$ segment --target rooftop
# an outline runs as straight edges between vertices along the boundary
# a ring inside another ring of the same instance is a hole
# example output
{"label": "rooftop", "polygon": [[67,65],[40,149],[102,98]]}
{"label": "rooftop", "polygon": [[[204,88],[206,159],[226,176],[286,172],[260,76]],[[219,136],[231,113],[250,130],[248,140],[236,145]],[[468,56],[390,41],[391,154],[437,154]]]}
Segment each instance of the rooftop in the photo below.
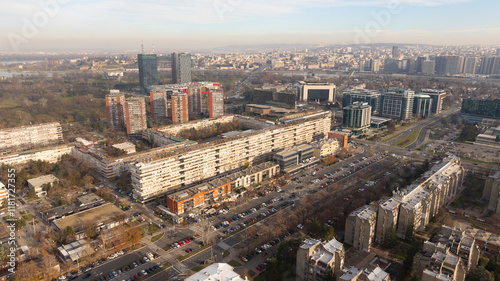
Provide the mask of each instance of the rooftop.
{"label": "rooftop", "polygon": [[225,263],[214,263],[189,277],[184,280],[189,281],[241,281],[248,280],[247,278],[243,279],[239,274],[233,271],[233,267]]}
{"label": "rooftop", "polygon": [[52,183],[58,181],[58,178],[51,174],[47,174],[49,175],[46,175],[38,177],[31,179],[28,180],[29,185],[33,186],[34,187],[39,187],[45,184]]}
{"label": "rooftop", "polygon": [[68,226],[73,228],[76,232],[87,223],[90,222],[94,223],[98,225],[103,224],[113,219],[118,215],[123,212],[112,204],[108,203],[98,207],[87,210],[53,221],[54,225],[61,230],[65,230]]}

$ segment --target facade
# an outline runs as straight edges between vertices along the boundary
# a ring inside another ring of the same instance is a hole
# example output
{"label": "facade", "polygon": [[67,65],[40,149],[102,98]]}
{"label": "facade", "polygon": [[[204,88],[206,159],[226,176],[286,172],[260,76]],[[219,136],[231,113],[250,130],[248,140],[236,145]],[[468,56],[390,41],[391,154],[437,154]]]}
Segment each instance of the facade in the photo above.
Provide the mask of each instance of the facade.
{"label": "facade", "polygon": [[299,248],[297,253],[296,272],[296,281],[311,281],[322,280],[327,271],[332,271],[333,274],[340,274],[344,263],[345,255],[345,251],[342,243],[341,243],[334,238],[332,240],[325,242],[313,239],[305,240]]}
{"label": "facade", "polygon": [[426,241],[423,246],[422,251],[416,254],[414,260],[417,276],[423,281],[447,280],[454,281],[464,281],[467,271],[462,259],[453,253],[444,245],[440,243],[434,243]]}
{"label": "facade", "polygon": [[447,227],[449,226],[443,226],[441,230],[437,236],[438,238],[436,242],[446,246],[450,252],[461,258],[464,264],[466,272],[469,272],[475,269],[478,263],[480,256],[480,249],[478,244],[473,237],[468,236],[465,231],[457,228]]}
{"label": "facade", "polygon": [[371,106],[366,103],[359,102],[355,102],[351,105],[343,108],[343,122],[342,126],[348,128],[352,128],[358,130],[365,130],[369,128],[371,123]]}
{"label": "facade", "polygon": [[352,212],[346,219],[345,234],[344,242],[352,245],[355,249],[364,251],[369,252],[372,244],[374,240],[376,228],[375,227],[377,219],[377,206],[364,206]]}
{"label": "facade", "polygon": [[436,114],[440,114],[442,111],[444,99],[446,97],[446,93],[444,90],[434,89],[422,89],[421,94],[430,96],[432,100],[431,109],[431,113]]}
{"label": "facade", "polygon": [[460,56],[437,56],[436,59],[436,74],[438,75],[447,76],[459,74],[461,73],[463,68],[464,62],[464,57]]}
{"label": "facade", "polygon": [[35,191],[37,196],[39,197],[47,194],[47,192],[43,190],[43,186],[46,185],[52,186],[54,183],[59,181],[59,179],[53,175],[49,174],[50,175],[46,175],[31,179],[27,180],[28,186],[29,188],[33,188]]}
{"label": "facade", "polygon": [[341,148],[342,148],[346,149],[350,140],[352,133],[351,131],[343,130],[341,131],[332,131],[328,132],[328,139],[336,139],[339,141]]}
{"label": "facade", "polygon": [[331,125],[330,112],[316,113],[311,118],[303,117],[298,120],[266,129],[257,130],[251,133],[215,141],[210,143],[200,144],[155,154],[136,159],[135,163],[130,163],[129,167],[132,177],[133,193],[138,200],[145,201],[152,200],[154,196],[164,194],[176,188],[180,188],[198,181],[226,173],[250,164],[260,161],[270,160],[274,152],[283,149],[287,149],[300,144],[323,138],[327,135]]}
{"label": "facade", "polygon": [[423,229],[436,214],[443,205],[453,199],[462,185],[464,174],[464,169],[461,165],[459,158],[451,156],[434,166],[422,176],[405,189],[392,192],[393,196],[389,199],[381,201],[378,210],[375,239],[378,243],[382,243],[387,233],[391,228],[396,230],[397,236],[403,239],[418,229]]}
{"label": "facade", "polygon": [[399,58],[400,56],[399,47],[397,46],[393,46],[392,49],[392,57],[395,58]]}
{"label": "facade", "polygon": [[340,148],[340,144],[339,140],[335,139],[326,139],[324,140],[318,141],[310,144],[314,150],[313,154],[315,158],[320,159],[325,157],[329,155],[335,155],[338,151]]}
{"label": "facade", "polygon": [[266,162],[261,164],[251,167],[239,172],[201,184],[167,196],[167,206],[171,212],[178,215],[190,212],[197,208],[212,205],[222,201],[226,195],[230,194],[233,190],[259,183],[264,180],[274,177],[279,173],[279,166],[272,162]]}
{"label": "facade", "polygon": [[496,75],[500,74],[500,57],[498,56],[484,56],[486,57],[482,57],[479,72],[480,74],[491,75]]}
{"label": "facade", "polygon": [[5,185],[1,182],[0,183],[0,202],[4,203],[2,202],[8,198],[8,190]]}
{"label": "facade", "polygon": [[478,58],[476,57],[465,57],[464,62],[463,71],[461,71],[465,74],[476,74],[476,70],[478,61]]}
{"label": "facade", "polygon": [[185,123],[189,121],[189,120],[188,97],[186,93],[173,93],[171,97],[172,113],[172,120],[174,124],[177,123]]}
{"label": "facade", "polygon": [[185,279],[187,281],[244,281],[249,279],[243,278],[237,273],[233,271],[233,267],[225,263],[215,263],[211,265],[190,276]]}
{"label": "facade", "polygon": [[130,98],[125,101],[124,109],[125,121],[126,128],[127,134],[135,134],[147,130],[145,101],[144,98],[136,98]]}
{"label": "facade", "polygon": [[311,145],[303,144],[288,150],[283,151],[279,152],[274,155],[274,160],[280,165],[280,169],[284,172],[289,172],[301,164],[309,160],[314,157],[314,149]]}
{"label": "facade", "polygon": [[481,99],[464,99],[462,102],[462,106],[461,113],[462,115],[487,118],[500,119],[500,99],[493,100]]}
{"label": "facade", "polygon": [[208,116],[211,118],[223,116],[224,114],[224,96],[222,90],[217,90],[219,91],[210,91],[208,96],[209,100],[209,104],[208,106],[209,112]]}
{"label": "facade", "polygon": [[410,120],[413,116],[412,117],[413,104],[415,92],[410,90],[404,89],[387,89],[381,91],[381,110],[380,114],[387,117],[396,118],[403,120]]}
{"label": "facade", "polygon": [[63,145],[49,148],[34,150],[16,154],[12,154],[4,155],[0,156],[0,164],[7,165],[11,165],[24,164],[30,161],[45,161],[51,163],[55,163],[59,161],[63,155],[70,154],[73,146],[71,145]]}
{"label": "facade", "polygon": [[494,174],[486,179],[486,181],[482,198],[488,201],[488,209],[496,214],[500,214],[500,195],[499,197],[500,191],[500,170]]}
{"label": "facade", "polygon": [[141,94],[146,95],[148,92],[147,88],[153,85],[159,84],[157,54],[137,54],[138,62],[139,73],[140,91]]}
{"label": "facade", "polygon": [[0,152],[6,152],[10,150],[25,150],[37,146],[54,145],[54,143],[62,142],[63,138],[61,125],[57,122],[52,123],[47,123],[36,125],[18,127],[0,130]]}
{"label": "facade", "polygon": [[192,66],[191,61],[191,54],[187,53],[172,53],[171,57],[172,59],[172,84],[191,83],[192,81],[192,74],[191,70]]}
{"label": "facade", "polygon": [[432,100],[430,96],[428,95],[421,94],[417,94],[414,99],[413,108],[413,113],[415,117],[422,118],[427,118],[431,117],[432,107]]}
{"label": "facade", "polygon": [[113,148],[125,151],[126,154],[131,154],[136,152],[136,148],[134,144],[130,142],[125,142],[121,143],[112,145]]}
{"label": "facade", "polygon": [[152,91],[150,92],[150,96],[151,114],[152,118],[164,118],[168,116],[168,104],[166,91]]}
{"label": "facade", "polygon": [[421,73],[425,75],[432,75],[435,73],[435,69],[436,63],[434,60],[425,60],[421,62]]}
{"label": "facade", "polygon": [[480,134],[476,137],[476,142],[473,144],[479,144],[493,146],[500,146],[499,137],[500,139],[500,125],[496,127],[491,127],[487,129],[484,133]]}
{"label": "facade", "polygon": [[330,102],[334,102],[334,96],[336,88],[335,84],[331,83],[315,82],[309,82],[299,81],[299,96],[301,101]]}
{"label": "facade", "polygon": [[354,90],[345,91],[343,94],[343,102],[342,106],[345,107],[351,105],[355,102],[363,102],[367,103],[371,106],[372,114],[377,114],[380,110],[380,106],[381,96],[379,92],[373,90],[359,89],[352,89]]}
{"label": "facade", "polygon": [[125,94],[120,94],[120,90],[111,90],[109,94],[105,96],[106,108],[108,128],[117,130],[121,130],[125,127],[124,114]]}

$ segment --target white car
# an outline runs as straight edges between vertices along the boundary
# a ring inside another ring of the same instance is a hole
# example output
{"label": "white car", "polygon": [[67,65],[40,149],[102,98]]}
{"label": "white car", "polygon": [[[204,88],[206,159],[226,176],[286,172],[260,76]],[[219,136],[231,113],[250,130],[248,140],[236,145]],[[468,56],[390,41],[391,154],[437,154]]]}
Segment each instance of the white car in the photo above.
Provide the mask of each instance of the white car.
{"label": "white car", "polygon": [[141,270],[141,272],[143,275],[147,275],[148,274],[145,270]]}

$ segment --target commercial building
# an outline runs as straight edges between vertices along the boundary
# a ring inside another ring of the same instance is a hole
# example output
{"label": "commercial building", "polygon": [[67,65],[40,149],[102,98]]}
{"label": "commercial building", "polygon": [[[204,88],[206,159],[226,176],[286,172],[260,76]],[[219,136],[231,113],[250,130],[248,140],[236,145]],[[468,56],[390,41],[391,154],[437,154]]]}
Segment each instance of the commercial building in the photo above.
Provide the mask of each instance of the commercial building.
{"label": "commercial building", "polygon": [[272,162],[266,162],[264,163],[250,167],[239,172],[235,173],[219,178],[210,181],[175,193],[167,196],[167,206],[171,212],[178,215],[191,212],[200,207],[213,205],[223,201],[224,196],[229,194],[233,191],[242,187],[247,187],[259,183],[264,180],[271,178],[279,174],[280,169],[278,165]]}
{"label": "commercial building", "polygon": [[13,165],[24,164],[30,161],[45,161],[51,163],[55,163],[61,160],[63,155],[70,154],[72,149],[73,145],[62,145],[60,146],[52,147],[43,149],[39,149],[28,151],[21,153],[9,154],[0,156],[0,164],[7,165]]}
{"label": "commercial building", "polygon": [[288,123],[265,129],[257,130],[252,133],[240,135],[208,143],[195,145],[142,157],[129,165],[129,169],[132,175],[133,193],[138,200],[145,201],[152,200],[154,196],[164,194],[176,188],[181,188],[197,181],[202,180],[238,169],[246,165],[261,161],[270,160],[275,151],[292,148],[297,145],[325,138],[331,126],[330,112],[315,113],[312,117],[303,117],[298,120],[290,120]]}
{"label": "commercial building", "polygon": [[76,262],[82,258],[86,257],[94,253],[94,249],[88,240],[84,239],[81,239],[76,241],[69,244],[63,245],[58,248],[58,257],[61,261],[66,262],[72,262],[70,263]]}
{"label": "commercial building", "polygon": [[138,61],[139,75],[140,89],[140,93],[145,96],[148,92],[148,87],[159,84],[157,54],[137,54]]}
{"label": "commercial building", "polygon": [[38,146],[53,145],[63,141],[62,129],[60,123],[54,122],[28,126],[24,126],[0,130],[0,153],[5,153],[10,151],[14,152],[17,150],[21,151],[31,149]]}
{"label": "commercial building", "polygon": [[151,114],[152,118],[164,118],[168,116],[168,104],[167,95],[166,91],[152,91],[150,92],[150,96]]}
{"label": "commercial building", "polygon": [[125,101],[124,108],[125,123],[126,127],[127,134],[135,134],[147,130],[145,99],[137,97],[135,98],[129,98]]}
{"label": "commercial building", "polygon": [[282,92],[275,89],[254,89],[250,94],[250,98],[252,103],[259,104],[264,104],[291,109],[294,109],[296,105],[296,95],[293,93]]}
{"label": "commercial building", "polygon": [[326,273],[330,271],[334,274],[340,274],[344,264],[345,254],[344,245],[334,238],[332,240],[324,242],[318,240],[312,239],[305,240],[299,248],[297,253],[296,270],[296,281],[311,281],[322,280]]}
{"label": "commercial building", "polygon": [[342,106],[345,107],[351,105],[355,102],[360,102],[367,103],[371,106],[372,114],[376,114],[380,112],[380,108],[381,96],[379,92],[373,90],[359,89],[354,89],[343,92],[343,102]]}
{"label": "commercial building", "polygon": [[177,123],[185,123],[189,121],[189,120],[188,97],[186,93],[173,93],[171,97],[172,113],[172,121],[174,124]]}
{"label": "commercial building", "polygon": [[123,220],[119,220],[121,216],[124,212],[111,203],[107,203],[94,208],[72,214],[68,216],[53,220],[52,224],[58,232],[64,232],[67,227],[71,227],[74,231],[77,239],[81,239],[86,238],[85,228],[90,222],[96,226],[98,231],[107,230],[111,229],[127,221],[127,219]]}
{"label": "commercial building", "polygon": [[108,128],[117,130],[121,130],[125,127],[124,114],[125,95],[121,94],[119,90],[110,90],[110,94],[106,95],[105,99],[106,105],[107,120]]}
{"label": "commercial building", "polygon": [[44,185],[52,186],[54,183],[59,181],[59,179],[53,175],[49,174],[50,175],[46,175],[27,180],[28,186],[31,190],[32,187],[35,191],[37,196],[39,197],[47,194],[47,192],[43,190]]}
{"label": "commercial building", "polygon": [[331,83],[315,82],[311,82],[299,81],[299,101],[324,102],[334,102],[334,96],[336,88],[335,84]]}
{"label": "commercial building", "polygon": [[377,206],[373,205],[364,206],[350,213],[346,220],[345,231],[345,235],[344,242],[352,245],[355,249],[364,251],[369,252],[375,236],[375,227],[377,219]]}
{"label": "commercial building", "polygon": [[397,46],[393,46],[392,49],[392,58],[399,58],[400,56],[399,47]]}
{"label": "commercial building", "polygon": [[413,114],[415,117],[422,118],[427,118],[431,117],[432,105],[432,100],[430,96],[419,93],[419,94],[415,95],[414,99],[413,108]]}
{"label": "commercial building", "polygon": [[290,112],[290,110],[283,108],[275,107],[275,106],[256,104],[246,104],[245,107],[245,112],[249,112],[254,113],[261,115],[280,115],[285,114]]}
{"label": "commercial building", "polygon": [[274,156],[274,160],[280,165],[280,169],[285,173],[290,173],[295,171],[298,169],[302,168],[304,163],[310,163],[312,158],[314,158],[314,149],[311,145],[303,144],[296,147],[276,153]]}
{"label": "commercial building", "polygon": [[403,120],[409,120],[413,117],[412,114],[414,98],[415,92],[407,89],[386,89],[381,91],[381,109],[380,114],[387,117],[396,118]]}
{"label": "commercial building", "polygon": [[191,58],[191,54],[187,53],[172,53],[171,57],[172,61],[172,84],[192,83],[192,73],[191,69],[192,67]]}
{"label": "commercial building", "polygon": [[190,276],[185,279],[187,281],[243,281],[248,280],[247,277],[243,278],[237,273],[233,271],[233,267],[225,263],[215,263],[211,265]]}
{"label": "commercial building", "polygon": [[314,150],[313,154],[315,158],[320,159],[325,157],[329,155],[333,155],[337,154],[337,153],[340,148],[340,143],[338,139],[325,139],[323,140],[317,141],[310,144],[313,148]]}
{"label": "commercial building", "polygon": [[371,123],[371,106],[366,103],[359,102],[355,102],[351,105],[343,108],[343,122],[342,127],[350,128],[356,131],[363,131],[369,128]]}
{"label": "commercial building", "polygon": [[347,148],[348,144],[351,141],[352,131],[343,129],[345,130],[337,131],[332,131],[328,132],[328,139],[332,139],[333,138],[338,140],[340,144],[341,148]]}
{"label": "commercial building", "polygon": [[488,201],[488,209],[496,214],[500,214],[500,170],[494,174],[488,177],[486,180],[482,198]]}
{"label": "commercial building", "polygon": [[461,118],[466,121],[470,121],[476,123],[480,123],[483,125],[496,126],[500,125],[500,99],[493,100],[481,99],[464,99],[462,102],[461,114]]}
{"label": "commercial building", "polygon": [[444,90],[434,89],[422,89],[421,94],[430,96],[432,100],[431,107],[431,113],[436,114],[440,114],[442,111],[444,99],[446,97],[446,93]]}
{"label": "commercial building", "polygon": [[478,135],[474,144],[478,144],[492,146],[500,146],[500,126],[496,126],[498,127],[489,128],[483,133]]}
{"label": "commercial building", "polygon": [[391,120],[392,119],[386,118],[375,116],[371,116],[371,122],[370,127],[376,129],[377,129],[388,126],[388,125]]}
{"label": "commercial building", "polygon": [[219,117],[224,115],[224,95],[222,91],[223,90],[217,90],[215,91],[210,91],[208,95],[209,101],[208,109],[208,113],[207,115],[204,111],[205,116],[207,116],[210,118]]}

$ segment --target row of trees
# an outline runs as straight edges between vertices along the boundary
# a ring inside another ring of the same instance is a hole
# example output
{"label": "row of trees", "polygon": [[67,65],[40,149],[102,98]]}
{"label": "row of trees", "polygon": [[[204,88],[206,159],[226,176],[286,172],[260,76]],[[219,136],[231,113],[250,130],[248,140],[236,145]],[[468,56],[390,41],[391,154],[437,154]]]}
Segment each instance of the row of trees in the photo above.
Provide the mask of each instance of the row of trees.
{"label": "row of trees", "polygon": [[223,134],[224,133],[232,131],[238,131],[243,129],[242,124],[238,120],[232,121],[234,122],[217,123],[213,126],[197,129],[192,128],[187,130],[184,130],[178,133],[178,136],[185,139],[196,140],[200,140],[204,139]]}

